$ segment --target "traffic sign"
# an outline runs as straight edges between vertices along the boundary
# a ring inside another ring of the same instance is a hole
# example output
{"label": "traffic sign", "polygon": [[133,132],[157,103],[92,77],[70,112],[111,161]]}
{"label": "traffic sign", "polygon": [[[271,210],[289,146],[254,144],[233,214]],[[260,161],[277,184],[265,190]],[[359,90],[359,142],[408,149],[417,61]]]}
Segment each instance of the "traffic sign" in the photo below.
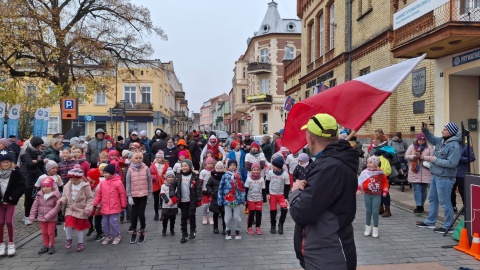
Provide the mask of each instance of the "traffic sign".
{"label": "traffic sign", "polygon": [[62,120],[70,120],[77,119],[78,105],[77,99],[75,98],[62,98],[61,101],[61,108]]}
{"label": "traffic sign", "polygon": [[122,108],[112,108],[111,111],[113,113],[123,113],[124,111],[124,109]]}

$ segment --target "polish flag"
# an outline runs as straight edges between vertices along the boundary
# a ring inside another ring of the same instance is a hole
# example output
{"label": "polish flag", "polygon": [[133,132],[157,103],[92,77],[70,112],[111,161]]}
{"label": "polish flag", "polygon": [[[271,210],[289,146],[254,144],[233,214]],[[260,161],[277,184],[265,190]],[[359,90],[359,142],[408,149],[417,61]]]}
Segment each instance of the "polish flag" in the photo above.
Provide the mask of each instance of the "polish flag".
{"label": "polish flag", "polygon": [[377,110],[401,83],[426,56],[426,53],[422,56],[404,61],[399,63],[351,80],[336,86],[295,104],[289,114],[286,122],[282,139],[282,145],[288,148],[291,152],[296,153],[306,145],[305,131],[300,128],[307,123],[312,116],[321,113],[327,113],[336,118],[338,124],[353,130],[358,131],[364,124]]}

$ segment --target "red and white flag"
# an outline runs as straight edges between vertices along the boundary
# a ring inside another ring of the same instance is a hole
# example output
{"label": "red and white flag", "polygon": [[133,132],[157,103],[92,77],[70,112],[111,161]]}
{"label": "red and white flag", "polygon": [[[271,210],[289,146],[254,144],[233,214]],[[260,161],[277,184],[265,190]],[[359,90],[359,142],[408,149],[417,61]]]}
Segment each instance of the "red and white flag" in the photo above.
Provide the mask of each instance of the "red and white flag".
{"label": "red and white flag", "polygon": [[292,152],[297,152],[306,145],[305,130],[301,130],[301,127],[306,124],[313,115],[320,113],[327,113],[336,118],[337,122],[344,127],[357,131],[361,128],[364,124],[396,89],[406,77],[410,75],[414,68],[425,58],[426,54],[422,56],[404,61],[399,63],[351,80],[336,86],[295,104],[289,114],[286,122],[282,139],[282,145],[286,147]]}

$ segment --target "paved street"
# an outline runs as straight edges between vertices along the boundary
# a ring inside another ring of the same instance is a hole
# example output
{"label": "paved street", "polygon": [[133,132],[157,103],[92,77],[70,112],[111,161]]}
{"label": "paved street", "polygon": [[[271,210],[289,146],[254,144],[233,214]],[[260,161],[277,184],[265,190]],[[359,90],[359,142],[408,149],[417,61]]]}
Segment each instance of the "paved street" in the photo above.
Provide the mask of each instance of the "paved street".
{"label": "paved street", "polygon": [[[138,270],[147,269],[300,269],[293,250],[292,233],[293,223],[288,216],[286,226],[286,232],[283,236],[269,234],[268,211],[264,211],[264,235],[250,236],[243,232],[243,239],[226,241],[221,235],[213,235],[211,225],[201,225],[200,216],[197,216],[198,231],[197,238],[182,245],[178,242],[180,238],[179,227],[180,216],[177,217],[177,235],[162,237],[160,233],[161,223],[153,221],[153,206],[149,203],[147,210],[147,241],[142,245],[132,245],[128,243],[129,236],[127,232],[128,224],[121,225],[123,240],[118,246],[103,246],[99,243],[87,242],[86,250],[82,253],[78,253],[73,250],[68,251],[64,249],[65,235],[60,226],[57,241],[57,253],[53,255],[38,255],[37,252],[41,245],[41,238],[37,237],[19,248],[15,257],[0,259],[0,269],[133,269]],[[476,269],[480,269],[480,262],[467,255],[450,248],[441,247],[457,244],[450,236],[445,237],[430,230],[416,228],[414,222],[422,219],[412,213],[405,203],[392,206],[393,217],[380,219],[380,238],[363,237],[364,223],[364,209],[362,196],[358,196],[358,205],[357,218],[354,223],[357,248],[359,269],[457,269],[461,266]],[[408,202],[413,192],[408,188],[402,194],[397,187],[392,187],[392,197]],[[23,230],[22,226],[17,230]],[[246,217],[242,216],[244,222]]]}

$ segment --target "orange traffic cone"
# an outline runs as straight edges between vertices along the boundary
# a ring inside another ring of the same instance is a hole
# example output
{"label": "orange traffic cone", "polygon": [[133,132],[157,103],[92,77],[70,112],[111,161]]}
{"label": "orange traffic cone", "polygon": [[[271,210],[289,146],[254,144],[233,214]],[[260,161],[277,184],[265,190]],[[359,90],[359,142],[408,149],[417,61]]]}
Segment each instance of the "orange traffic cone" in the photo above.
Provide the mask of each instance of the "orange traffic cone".
{"label": "orange traffic cone", "polygon": [[466,252],[470,250],[470,245],[469,240],[468,233],[466,228],[463,228],[461,232],[459,244],[453,248],[462,252]]}
{"label": "orange traffic cone", "polygon": [[480,255],[480,238],[478,233],[474,233],[470,250],[466,250],[468,251],[464,252],[470,255],[475,257],[479,255]]}

